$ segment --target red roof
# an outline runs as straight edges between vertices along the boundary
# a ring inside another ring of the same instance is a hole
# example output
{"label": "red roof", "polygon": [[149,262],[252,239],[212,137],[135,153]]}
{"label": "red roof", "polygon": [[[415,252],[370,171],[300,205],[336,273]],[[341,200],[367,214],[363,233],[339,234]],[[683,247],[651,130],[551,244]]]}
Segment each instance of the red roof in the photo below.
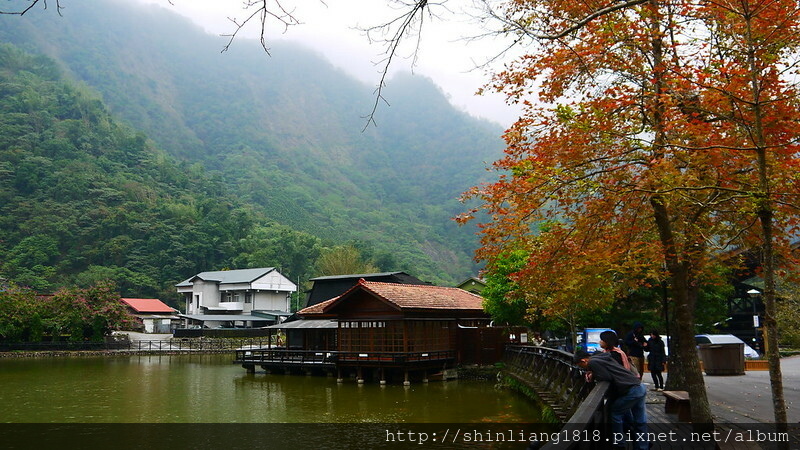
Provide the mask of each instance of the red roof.
{"label": "red roof", "polygon": [[122,301],[133,309],[136,313],[174,313],[175,309],[165,304],[160,299],[148,299],[126,298],[121,298]]}
{"label": "red roof", "polygon": [[340,296],[306,308],[300,311],[299,314],[321,314],[327,312],[333,305],[345,300],[353,292],[360,289],[367,291],[400,309],[457,310],[468,310],[483,311],[483,298],[477,295],[459,288],[424,285],[414,285],[366,281],[361,279],[358,284]]}
{"label": "red roof", "polygon": [[367,290],[403,309],[445,309],[468,310],[483,310],[483,298],[477,295],[459,288],[424,285],[412,285],[363,281],[361,285]]}
{"label": "red roof", "polygon": [[297,312],[297,313],[301,315],[308,314],[322,314],[325,308],[332,303],[340,298],[339,296],[333,298],[314,305],[309,306]]}

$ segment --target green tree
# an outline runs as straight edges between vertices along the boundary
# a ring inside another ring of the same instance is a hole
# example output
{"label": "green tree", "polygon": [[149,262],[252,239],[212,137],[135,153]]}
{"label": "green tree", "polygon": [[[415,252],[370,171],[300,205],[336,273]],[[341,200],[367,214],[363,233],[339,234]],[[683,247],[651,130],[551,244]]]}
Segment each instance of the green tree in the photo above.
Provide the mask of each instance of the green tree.
{"label": "green tree", "polygon": [[359,250],[352,244],[337,246],[323,249],[316,265],[317,271],[317,276],[327,276],[351,274],[360,274],[375,273],[380,270],[369,261],[364,261]]}
{"label": "green tree", "polygon": [[776,307],[777,311],[776,317],[781,344],[789,346],[794,349],[800,349],[800,288],[797,284],[791,283],[784,283],[781,287],[781,299],[777,303]]}
{"label": "green tree", "polygon": [[23,340],[26,334],[28,325],[32,323],[31,319],[35,314],[35,308],[36,302],[34,292],[28,289],[21,288],[12,283],[4,283],[6,286],[0,286],[0,340],[4,341],[13,342]]}
{"label": "green tree", "polygon": [[513,275],[519,272],[526,265],[527,253],[523,250],[513,250],[494,259],[484,275],[485,286],[481,293],[484,298],[483,306],[486,312],[490,314],[495,322],[499,324],[518,325],[530,325],[532,321],[532,314],[528,311],[529,305],[523,291],[519,290],[519,286],[513,279]]}

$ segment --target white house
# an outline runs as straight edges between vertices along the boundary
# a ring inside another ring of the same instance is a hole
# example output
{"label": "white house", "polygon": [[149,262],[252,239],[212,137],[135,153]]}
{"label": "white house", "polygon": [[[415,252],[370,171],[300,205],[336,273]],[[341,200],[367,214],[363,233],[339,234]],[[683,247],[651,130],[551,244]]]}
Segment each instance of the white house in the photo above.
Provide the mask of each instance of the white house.
{"label": "white house", "polygon": [[186,321],[186,326],[200,326],[209,328],[232,327],[259,327],[278,323],[290,315],[290,296],[298,287],[274,268],[256,268],[250,269],[205,272],[200,273],[176,285],[177,291],[185,296],[186,313],[181,315]]}

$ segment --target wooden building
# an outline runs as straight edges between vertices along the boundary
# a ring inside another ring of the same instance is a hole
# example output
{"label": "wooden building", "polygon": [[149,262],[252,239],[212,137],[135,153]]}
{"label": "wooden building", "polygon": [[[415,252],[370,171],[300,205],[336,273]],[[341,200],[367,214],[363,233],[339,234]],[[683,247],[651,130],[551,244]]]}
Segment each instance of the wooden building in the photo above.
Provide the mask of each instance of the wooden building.
{"label": "wooden building", "polygon": [[357,284],[339,296],[305,308],[296,314],[301,319],[269,327],[286,334],[286,348],[237,351],[237,362],[252,371],[258,365],[268,370],[285,370],[295,368],[310,370],[315,368],[335,371],[340,379],[347,374],[354,374],[358,381],[370,376],[385,381],[387,377],[402,375],[405,382],[414,376],[424,379],[430,374],[461,364],[468,358],[464,349],[474,348],[474,343],[462,341],[468,336],[475,336],[474,329],[489,327],[490,317],[482,310],[482,297],[458,288],[376,282],[361,279]]}

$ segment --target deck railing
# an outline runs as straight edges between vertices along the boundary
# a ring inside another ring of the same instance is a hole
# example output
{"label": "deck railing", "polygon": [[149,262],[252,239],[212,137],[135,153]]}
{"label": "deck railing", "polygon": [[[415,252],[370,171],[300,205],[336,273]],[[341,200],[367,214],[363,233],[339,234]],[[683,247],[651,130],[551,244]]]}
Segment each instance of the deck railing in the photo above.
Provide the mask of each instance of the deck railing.
{"label": "deck railing", "polygon": [[279,349],[240,349],[236,351],[235,363],[256,365],[263,364],[310,364],[355,365],[365,364],[374,365],[401,365],[451,360],[455,358],[455,352],[451,350],[441,351],[415,352],[374,352],[366,351],[362,352],[348,351],[327,351]]}

